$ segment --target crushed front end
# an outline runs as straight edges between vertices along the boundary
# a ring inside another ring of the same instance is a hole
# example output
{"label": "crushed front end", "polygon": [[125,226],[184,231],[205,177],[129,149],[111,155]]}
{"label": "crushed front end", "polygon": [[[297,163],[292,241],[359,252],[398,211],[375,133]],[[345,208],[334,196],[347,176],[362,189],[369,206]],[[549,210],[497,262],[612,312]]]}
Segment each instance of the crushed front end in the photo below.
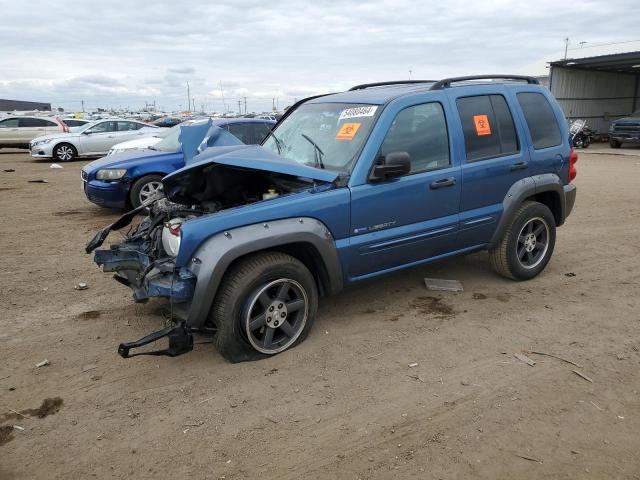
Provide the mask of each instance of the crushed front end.
{"label": "crushed front end", "polygon": [[[87,254],[95,250],[94,261],[106,272],[113,272],[115,280],[132,289],[135,302],[146,302],[152,297],[163,297],[170,301],[171,319],[175,321],[174,325],[152,333],[134,342],[126,342],[119,345],[118,352],[124,359],[138,355],[159,355],[176,356],[191,351],[193,347],[192,329],[186,324],[186,316],[195,290],[196,276],[184,267],[175,267],[175,257],[179,248],[181,223],[205,213],[195,207],[188,207],[170,202],[160,194],[141,207],[125,214],[112,224],[99,231],[87,246]],[[111,231],[127,227],[140,212],[148,209],[148,216],[126,234],[123,241],[117,244],[111,245],[109,249],[95,249],[101,245]],[[168,347],[160,350],[130,353],[134,349],[141,348],[165,338],[169,340]]]}

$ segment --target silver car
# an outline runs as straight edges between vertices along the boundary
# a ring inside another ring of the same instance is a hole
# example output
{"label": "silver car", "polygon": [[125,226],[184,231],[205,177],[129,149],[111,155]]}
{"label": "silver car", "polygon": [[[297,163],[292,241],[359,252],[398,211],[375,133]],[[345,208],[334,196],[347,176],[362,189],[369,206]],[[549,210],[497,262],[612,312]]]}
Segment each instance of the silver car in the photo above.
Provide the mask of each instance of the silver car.
{"label": "silver car", "polygon": [[32,140],[29,145],[32,158],[52,158],[58,161],[71,161],[78,157],[94,157],[106,155],[113,145],[136,138],[152,135],[161,128],[133,120],[117,119],[105,119],[88,124],[72,132],[41,136]]}

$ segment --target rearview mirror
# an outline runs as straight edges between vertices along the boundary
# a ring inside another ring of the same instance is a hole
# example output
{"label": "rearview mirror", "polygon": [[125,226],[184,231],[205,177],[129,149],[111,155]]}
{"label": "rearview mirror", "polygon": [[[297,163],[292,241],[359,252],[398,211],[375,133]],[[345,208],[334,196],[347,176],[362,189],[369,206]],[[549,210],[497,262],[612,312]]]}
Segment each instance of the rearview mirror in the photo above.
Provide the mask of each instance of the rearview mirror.
{"label": "rearview mirror", "polygon": [[406,152],[398,151],[400,152],[392,152],[384,156],[379,157],[376,162],[370,176],[370,181],[380,181],[399,177],[408,174],[411,169],[410,155]]}

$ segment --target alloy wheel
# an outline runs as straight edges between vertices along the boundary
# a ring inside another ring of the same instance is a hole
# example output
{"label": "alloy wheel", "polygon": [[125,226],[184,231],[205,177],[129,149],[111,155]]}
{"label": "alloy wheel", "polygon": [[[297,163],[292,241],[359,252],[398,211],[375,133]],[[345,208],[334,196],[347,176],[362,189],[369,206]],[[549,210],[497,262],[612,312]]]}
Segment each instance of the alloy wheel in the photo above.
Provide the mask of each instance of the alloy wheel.
{"label": "alloy wheel", "polygon": [[547,223],[543,218],[535,217],[526,222],[519,233],[516,248],[517,259],[523,268],[528,269],[534,268],[541,263],[546,254],[549,247],[549,227]]}
{"label": "alloy wheel", "polygon": [[59,160],[64,161],[68,161],[72,159],[74,154],[72,148],[68,146],[64,145],[62,145],[56,148],[56,156]]}
{"label": "alloy wheel", "polygon": [[139,198],[140,204],[142,204],[158,191],[162,185],[161,182],[155,181],[150,181],[142,186],[139,193]]}
{"label": "alloy wheel", "polygon": [[244,319],[244,329],[250,343],[257,351],[267,354],[273,354],[283,351],[296,341],[304,329],[307,320],[309,308],[307,293],[299,283],[291,279],[282,278],[271,282],[258,289],[250,298]]}

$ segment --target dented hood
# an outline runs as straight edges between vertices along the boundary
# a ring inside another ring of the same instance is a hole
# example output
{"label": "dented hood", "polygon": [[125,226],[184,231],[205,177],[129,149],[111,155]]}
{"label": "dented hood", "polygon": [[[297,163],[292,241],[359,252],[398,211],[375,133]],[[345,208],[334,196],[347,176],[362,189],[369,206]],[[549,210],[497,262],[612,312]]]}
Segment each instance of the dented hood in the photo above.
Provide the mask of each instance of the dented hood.
{"label": "dented hood", "polygon": [[316,168],[298,163],[280,156],[260,146],[250,146],[242,145],[240,146],[221,147],[211,151],[205,151],[194,158],[191,164],[167,176],[163,181],[166,192],[168,187],[183,175],[188,175],[209,165],[216,164],[262,171],[267,171],[311,179],[324,182],[334,182],[340,173],[335,171]]}

